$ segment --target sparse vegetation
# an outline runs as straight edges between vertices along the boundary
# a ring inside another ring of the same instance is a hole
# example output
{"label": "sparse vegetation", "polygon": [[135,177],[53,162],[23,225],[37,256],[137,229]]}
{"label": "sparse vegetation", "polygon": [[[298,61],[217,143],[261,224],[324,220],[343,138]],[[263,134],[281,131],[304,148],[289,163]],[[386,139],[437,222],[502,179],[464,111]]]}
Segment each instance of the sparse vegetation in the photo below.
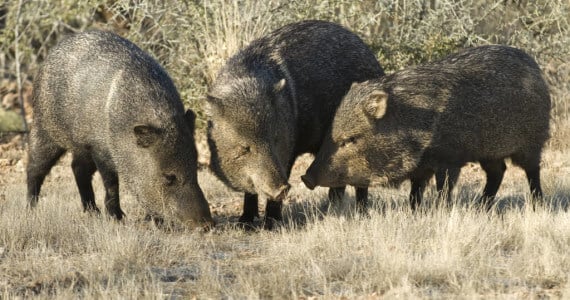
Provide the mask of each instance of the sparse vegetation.
{"label": "sparse vegetation", "polygon": [[[552,145],[566,146],[570,132],[566,129],[570,113],[569,101],[570,81],[570,68],[567,58],[570,54],[570,4],[564,0],[543,1],[507,0],[484,1],[480,0],[418,0],[348,1],[344,0],[322,1],[307,0],[285,1],[279,0],[261,1],[216,0],[208,1],[155,1],[145,0],[69,1],[8,1],[0,5],[0,78],[16,78],[16,66],[20,63],[23,80],[32,80],[36,70],[50,48],[67,33],[93,28],[100,28],[117,32],[128,38],[157,58],[175,80],[183,98],[199,115],[199,127],[203,127],[204,119],[201,107],[208,85],[226,59],[253,39],[287,23],[305,19],[321,19],[338,22],[359,34],[377,55],[383,67],[389,72],[414,64],[438,58],[464,47],[495,43],[506,44],[521,48],[535,56],[544,71],[552,89],[556,128],[562,139],[553,140]],[[19,62],[15,60],[16,46],[20,53]],[[19,36],[14,36],[17,23]]]}
{"label": "sparse vegetation", "polygon": [[[553,101],[552,137],[542,159],[545,205],[535,212],[523,206],[528,187],[521,169],[509,167],[498,195],[500,215],[479,213],[475,201],[483,186],[482,172],[475,164],[465,167],[454,195],[457,205],[450,211],[435,207],[421,214],[412,214],[406,201],[409,185],[396,189],[374,188],[369,196],[374,205],[369,217],[356,217],[341,207],[325,210],[326,189],[307,191],[298,179],[310,162],[308,157],[301,158],[291,177],[292,190],[285,209],[289,209],[284,227],[274,232],[247,232],[233,227],[241,209],[241,194],[228,190],[206,170],[199,171],[200,183],[219,224],[214,232],[203,234],[158,228],[143,220],[144,214],[132,198],[125,194],[122,203],[128,219],[123,223],[83,214],[67,156],[48,178],[37,210],[29,211],[25,208],[24,143],[17,137],[0,148],[0,298],[30,297],[49,298],[259,298],[422,297],[428,298],[485,297],[509,298],[568,297],[570,293],[570,229],[570,214],[566,211],[570,198],[570,5],[567,0],[538,1],[516,0],[440,0],[322,1],[306,0],[284,1],[217,0],[203,1],[104,0],[98,1],[0,0],[0,97],[2,108],[18,114],[21,107],[17,94],[29,105],[32,77],[49,49],[67,33],[98,27],[124,35],[157,58],[173,77],[187,106],[198,112],[198,127],[203,128],[205,118],[200,104],[217,71],[227,58],[251,40],[289,22],[307,19],[323,19],[338,22],[359,34],[374,51],[387,72],[440,57],[464,47],[497,43],[519,47],[536,57],[550,85]],[[101,208],[104,191],[97,175],[96,198]],[[432,183],[425,202],[435,199]],[[354,202],[352,190],[345,200]]]}
{"label": "sparse vegetation", "polygon": [[[224,187],[209,171],[202,171],[199,178],[219,225],[213,233],[201,234],[191,232],[162,230],[143,220],[144,212],[132,197],[124,196],[122,204],[128,218],[122,223],[81,213],[81,206],[68,165],[70,158],[54,170],[44,189],[44,195],[35,211],[25,210],[25,187],[22,181],[0,190],[5,199],[0,200],[0,295],[4,298],[36,296],[43,298],[193,298],[304,298],[315,297],[413,297],[440,298],[473,297],[534,298],[548,296],[566,298],[570,293],[568,252],[570,248],[569,214],[564,210],[570,198],[570,179],[558,175],[570,172],[570,160],[567,153],[548,152],[546,156],[544,178],[547,204],[534,211],[522,205],[528,196],[524,171],[510,166],[498,196],[501,215],[480,213],[474,201],[482,188],[484,174],[472,165],[466,168],[455,193],[455,199],[459,204],[449,211],[435,207],[425,213],[412,214],[407,203],[408,185],[396,190],[376,188],[371,190],[372,208],[368,217],[354,216],[354,192],[345,199],[349,208],[339,206],[326,210],[326,188],[309,191],[294,178],[285,214],[286,224],[277,231],[248,232],[233,227],[241,209],[241,195]],[[98,176],[96,187],[98,200],[104,195]],[[426,199],[433,202],[436,193],[432,184]],[[299,178],[302,167],[291,177]],[[307,157],[299,161],[305,168]]]}

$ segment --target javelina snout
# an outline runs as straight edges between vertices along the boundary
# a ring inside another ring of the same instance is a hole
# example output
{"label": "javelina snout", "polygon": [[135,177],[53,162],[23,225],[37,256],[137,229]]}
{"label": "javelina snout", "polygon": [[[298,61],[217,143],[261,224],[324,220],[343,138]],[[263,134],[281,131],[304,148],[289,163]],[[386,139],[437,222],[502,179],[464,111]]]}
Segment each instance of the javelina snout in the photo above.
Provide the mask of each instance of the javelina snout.
{"label": "javelina snout", "polygon": [[[281,154],[271,149],[276,147],[273,141],[260,141],[243,134],[237,138],[241,139],[236,145],[232,142],[225,140],[218,142],[213,139],[211,135],[221,132],[236,131],[223,124],[217,124],[215,133],[210,129],[210,135],[208,140],[212,158],[210,166],[216,174],[232,187],[253,194],[257,194],[265,196],[269,198],[273,198],[281,194],[283,190],[288,189],[287,172],[281,161],[284,159],[278,156]],[[245,121],[242,125],[241,132],[246,132],[251,129],[242,129],[246,126]],[[214,126],[211,122],[208,127]]]}
{"label": "javelina snout", "polygon": [[301,176],[301,178],[303,182],[306,186],[308,188],[311,190],[313,190],[317,185],[315,180],[310,172],[305,173],[307,174]]}
{"label": "javelina snout", "polygon": [[263,185],[260,180],[256,182],[258,182],[262,184],[257,185],[255,185],[255,189],[258,191],[257,194],[265,195],[269,198],[274,199],[281,195],[283,192],[289,190],[290,186],[289,184],[282,184],[275,186],[271,186],[264,184]]}
{"label": "javelina snout", "polygon": [[200,228],[204,230],[209,230],[215,226],[215,222],[212,217],[210,211],[209,206],[202,192],[194,188],[194,184],[188,184],[180,188],[179,192],[175,195],[176,199],[172,199],[166,202],[175,203],[174,211],[177,218],[179,220],[187,227],[193,229]]}
{"label": "javelina snout", "polygon": [[340,151],[342,147],[332,144],[330,139],[331,133],[329,132],[326,136],[325,140],[321,146],[321,150],[317,154],[314,160],[301,178],[307,188],[312,190],[318,186],[334,188],[339,188],[349,184],[358,187],[367,187],[368,185],[367,179],[363,180],[357,180],[357,175],[349,176],[351,169],[348,165],[342,164],[343,159],[331,159],[336,155],[346,156]]}
{"label": "javelina snout", "polygon": [[321,162],[314,162],[307,170],[305,174],[301,176],[301,179],[307,188],[312,190],[318,186],[333,188],[339,188],[349,184],[358,187],[366,187],[370,184],[367,178],[361,179],[360,176],[348,176],[346,168],[342,168],[337,166],[331,168],[331,163]]}
{"label": "javelina snout", "polygon": [[216,225],[215,220],[211,217],[209,208],[201,208],[203,209],[194,210],[196,213],[189,215],[181,214],[177,215],[179,220],[185,220],[182,222],[187,228],[202,231],[209,231],[213,229]]}
{"label": "javelina snout", "polygon": [[[334,187],[323,182],[323,179],[329,179],[328,182],[333,181],[333,177],[339,177],[334,175],[330,170],[330,162],[324,161],[317,161],[320,158],[318,156],[313,163],[309,167],[306,171],[305,174],[301,176],[301,180],[302,180],[306,187],[312,190],[318,186]],[[338,186],[343,186],[343,184]]]}
{"label": "javelina snout", "polygon": [[[265,162],[265,166],[256,169],[250,177],[251,183],[253,185],[255,193],[258,194],[264,195],[271,199],[275,199],[290,187],[287,181],[286,173],[276,159],[271,160],[273,161]],[[262,157],[260,160],[264,161]]]}

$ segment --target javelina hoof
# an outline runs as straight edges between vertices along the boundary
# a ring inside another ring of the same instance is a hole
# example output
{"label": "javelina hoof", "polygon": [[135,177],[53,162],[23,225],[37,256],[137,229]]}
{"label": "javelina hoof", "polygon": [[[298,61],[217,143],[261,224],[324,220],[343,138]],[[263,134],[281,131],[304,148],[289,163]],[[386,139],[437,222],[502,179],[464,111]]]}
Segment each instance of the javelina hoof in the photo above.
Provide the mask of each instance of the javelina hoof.
{"label": "javelina hoof", "polygon": [[281,217],[279,217],[279,219],[268,217],[266,216],[263,221],[263,229],[268,231],[273,230],[279,228],[282,224],[283,223]]}
{"label": "javelina hoof", "polygon": [[271,218],[265,218],[263,225],[263,229],[266,230],[272,230],[275,228],[277,228],[277,224],[280,223],[276,220]]}
{"label": "javelina hoof", "polygon": [[95,206],[96,207],[91,207],[87,209],[84,209],[84,213],[85,212],[90,216],[100,216],[101,214],[101,212],[99,208]]}
{"label": "javelina hoof", "polygon": [[257,194],[245,193],[244,198],[244,206],[242,215],[239,219],[240,224],[241,223],[246,223],[253,224],[255,217],[259,217],[258,204],[258,196]]}
{"label": "javelina hoof", "polygon": [[369,216],[368,209],[368,188],[356,187],[356,202],[357,212],[362,215],[365,216]]}
{"label": "javelina hoof", "polygon": [[533,191],[531,194],[531,199],[530,201],[532,206],[532,210],[535,211],[536,211],[539,206],[544,205],[544,199],[543,194],[541,190],[537,190],[539,191]]}
{"label": "javelina hoof", "polygon": [[367,207],[363,207],[357,204],[356,209],[356,213],[361,216],[359,217],[366,218],[370,218],[370,214]]}
{"label": "javelina hoof", "polygon": [[260,226],[253,221],[251,222],[239,222],[239,220],[237,224],[236,222],[236,227],[239,229],[250,232],[251,231],[256,231],[258,230]]}
{"label": "javelina hoof", "polygon": [[126,216],[126,215],[120,208],[117,210],[108,210],[108,213],[110,216],[118,221],[122,221]]}
{"label": "javelina hoof", "polygon": [[255,215],[246,214],[246,211],[244,211],[244,214],[239,218],[237,223],[236,226],[241,229],[247,231],[253,231],[257,230],[258,226],[255,223]]}
{"label": "javelina hoof", "polygon": [[238,220],[239,223],[242,223],[247,224],[245,223],[253,224],[254,220],[255,220],[255,216],[253,215],[249,215],[243,214]]}
{"label": "javelina hoof", "polygon": [[264,229],[268,230],[272,230],[275,226],[276,224],[282,220],[281,207],[282,209],[282,201],[280,200],[267,200],[265,215],[264,222]]}

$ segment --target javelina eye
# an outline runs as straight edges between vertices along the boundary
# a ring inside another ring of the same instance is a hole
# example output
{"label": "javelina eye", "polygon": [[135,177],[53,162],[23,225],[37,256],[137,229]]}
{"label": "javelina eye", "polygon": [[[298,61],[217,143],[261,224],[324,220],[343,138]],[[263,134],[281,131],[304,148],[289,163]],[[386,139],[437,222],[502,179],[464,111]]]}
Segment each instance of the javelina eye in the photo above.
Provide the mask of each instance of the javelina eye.
{"label": "javelina eye", "polygon": [[345,147],[352,144],[356,143],[356,137],[352,136],[352,137],[347,138],[341,141],[340,145],[341,147]]}
{"label": "javelina eye", "polygon": [[177,183],[177,179],[176,175],[172,174],[163,174],[164,180],[164,185],[167,186],[172,186]]}
{"label": "javelina eye", "polygon": [[251,148],[248,146],[239,146],[237,154],[235,158],[238,158],[247,154],[251,151]]}

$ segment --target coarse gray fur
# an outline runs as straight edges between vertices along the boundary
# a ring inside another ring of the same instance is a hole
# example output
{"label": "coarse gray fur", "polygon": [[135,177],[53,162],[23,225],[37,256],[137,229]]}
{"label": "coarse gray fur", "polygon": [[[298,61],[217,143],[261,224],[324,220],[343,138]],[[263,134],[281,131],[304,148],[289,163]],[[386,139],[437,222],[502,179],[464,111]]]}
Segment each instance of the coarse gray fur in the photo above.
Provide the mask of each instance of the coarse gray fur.
{"label": "coarse gray fur", "polygon": [[194,115],[192,111],[185,112],[177,90],[165,70],[152,58],[131,42],[113,33],[101,31],[88,31],[67,37],[51,50],[36,76],[33,91],[33,110],[34,118],[29,140],[29,163],[27,167],[28,187],[28,200],[32,207],[36,205],[41,186],[50,169],[65,152],[69,151],[73,154],[72,167],[84,209],[88,211],[99,211],[95,203],[91,177],[97,169],[100,173],[106,190],[105,205],[109,214],[120,220],[124,214],[119,205],[119,177],[152,214],[172,214],[191,227],[213,224],[208,204],[197,182],[197,153],[194,140]]}
{"label": "coarse gray fur", "polygon": [[[209,114],[208,139],[211,152],[211,166],[215,174],[234,189],[245,192],[243,214],[239,221],[250,222],[258,215],[257,206],[258,193],[268,197],[266,218],[281,219],[281,199],[286,193],[290,171],[296,157],[301,154],[317,152],[332,120],[337,107],[353,82],[361,82],[384,74],[374,55],[358,36],[338,24],[322,21],[309,20],[287,25],[253,42],[229,59],[218,75],[210,90],[208,97]],[[330,192],[331,198],[342,195],[344,188],[338,188]],[[367,191],[366,187],[357,191],[360,198],[366,199]]]}
{"label": "coarse gray fur", "polygon": [[366,186],[375,182],[397,184],[411,178],[412,188],[410,198],[413,209],[420,204],[423,191],[430,177],[436,172],[445,175],[446,170],[450,173],[449,191],[453,186],[462,166],[468,162],[479,162],[487,175],[487,182],[483,194],[483,200],[489,209],[502,180],[506,166],[503,159],[511,157],[512,162],[525,170],[532,194],[537,197],[543,196],[540,181],[540,162],[542,149],[549,136],[549,127],[551,102],[547,85],[535,60],[519,49],[505,46],[493,45],[470,48],[437,61],[409,68],[377,79],[354,85],[343,100],[336,114],[332,127],[332,135],[327,136],[319,153],[303,179],[308,186],[341,186],[347,184]]}

